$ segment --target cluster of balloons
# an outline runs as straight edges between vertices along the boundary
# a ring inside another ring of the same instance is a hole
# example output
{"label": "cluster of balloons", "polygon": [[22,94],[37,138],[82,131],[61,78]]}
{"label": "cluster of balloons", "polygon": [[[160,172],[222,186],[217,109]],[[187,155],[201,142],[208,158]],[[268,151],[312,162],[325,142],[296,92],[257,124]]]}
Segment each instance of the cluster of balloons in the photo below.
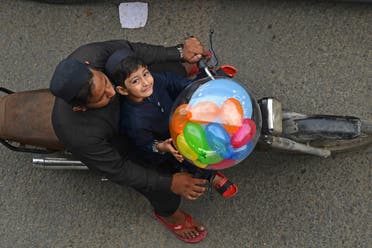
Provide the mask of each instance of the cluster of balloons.
{"label": "cluster of balloons", "polygon": [[252,151],[257,140],[258,133],[256,124],[252,117],[255,103],[248,93],[245,88],[235,81],[231,79],[222,78],[209,81],[205,83],[188,87],[180,95],[175,102],[170,118],[170,131],[172,139],[178,150],[185,158],[195,165],[201,168],[217,170],[225,169],[237,164],[249,155]]}

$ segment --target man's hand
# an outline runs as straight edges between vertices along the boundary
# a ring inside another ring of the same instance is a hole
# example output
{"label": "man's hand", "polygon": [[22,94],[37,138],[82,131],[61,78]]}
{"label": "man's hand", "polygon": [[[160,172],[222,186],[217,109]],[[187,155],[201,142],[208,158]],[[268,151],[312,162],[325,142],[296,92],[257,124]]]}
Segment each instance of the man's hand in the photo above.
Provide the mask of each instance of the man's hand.
{"label": "man's hand", "polygon": [[205,185],[209,182],[205,179],[201,179],[193,178],[191,174],[183,172],[180,173],[177,173],[173,174],[172,182],[171,187],[171,191],[176,194],[180,195],[189,200],[195,200],[201,196],[204,192],[206,189]]}
{"label": "man's hand", "polygon": [[191,63],[195,63],[199,61],[202,57],[202,55],[207,56],[208,56],[209,52],[205,50],[204,49],[200,41],[196,38],[192,37],[185,40],[183,46],[183,57],[186,62]]}

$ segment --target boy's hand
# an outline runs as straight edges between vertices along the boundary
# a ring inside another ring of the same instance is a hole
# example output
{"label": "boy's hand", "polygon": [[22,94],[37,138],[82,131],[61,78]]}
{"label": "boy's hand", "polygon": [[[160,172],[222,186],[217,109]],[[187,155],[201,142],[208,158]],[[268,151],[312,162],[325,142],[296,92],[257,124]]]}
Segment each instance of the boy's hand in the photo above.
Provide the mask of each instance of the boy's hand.
{"label": "boy's hand", "polygon": [[178,150],[173,147],[172,143],[172,139],[170,138],[164,141],[160,144],[159,145],[159,151],[165,152],[169,152],[181,163],[182,163],[184,159],[182,155],[178,152]]}

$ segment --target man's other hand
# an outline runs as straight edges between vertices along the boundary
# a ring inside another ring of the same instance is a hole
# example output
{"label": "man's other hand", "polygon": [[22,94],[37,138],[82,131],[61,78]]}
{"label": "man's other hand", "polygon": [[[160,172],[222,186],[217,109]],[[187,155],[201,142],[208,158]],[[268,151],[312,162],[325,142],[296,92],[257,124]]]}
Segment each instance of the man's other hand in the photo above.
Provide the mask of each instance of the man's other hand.
{"label": "man's other hand", "polygon": [[209,52],[205,50],[204,49],[200,41],[196,38],[192,37],[185,40],[183,46],[183,57],[186,62],[191,63],[195,63],[199,61],[202,57],[204,54],[204,56],[208,56]]}
{"label": "man's other hand", "polygon": [[205,179],[201,179],[193,178],[191,174],[183,172],[180,173],[176,173],[173,175],[171,187],[171,191],[176,194],[180,195],[185,198],[189,200],[195,200],[199,198],[205,191],[207,189],[205,185],[209,182]]}

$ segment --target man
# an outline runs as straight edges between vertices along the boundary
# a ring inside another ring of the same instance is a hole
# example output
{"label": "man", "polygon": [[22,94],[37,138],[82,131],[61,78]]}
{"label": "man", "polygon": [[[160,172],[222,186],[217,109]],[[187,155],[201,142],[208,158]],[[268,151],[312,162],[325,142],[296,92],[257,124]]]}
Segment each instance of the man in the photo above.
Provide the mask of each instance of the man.
{"label": "man", "polygon": [[[188,38],[182,46],[172,47],[153,46],[141,43],[133,43],[123,40],[100,42],[84,45],[76,50],[64,60],[58,64],[51,81],[50,90],[56,97],[52,115],[53,127],[57,136],[61,142],[76,158],[80,160],[92,170],[102,174],[110,180],[121,185],[129,185],[144,195],[151,203],[156,214],[162,217],[163,223],[181,239],[187,242],[197,242],[203,239],[207,233],[204,226],[194,220],[187,214],[179,210],[180,195],[192,201],[201,196],[206,189],[203,185],[207,184],[207,180],[197,179],[186,173],[176,173],[169,168],[161,167],[156,170],[134,162],[130,160],[130,146],[125,138],[118,136],[119,107],[118,100],[115,96],[115,91],[109,79],[104,73],[105,63],[116,50],[124,48],[129,48],[149,65],[152,70],[173,70],[185,74],[185,70],[181,67],[179,62],[183,60],[190,63],[196,63],[205,52],[199,41],[195,38]],[[164,63],[174,61],[172,65]]]}

